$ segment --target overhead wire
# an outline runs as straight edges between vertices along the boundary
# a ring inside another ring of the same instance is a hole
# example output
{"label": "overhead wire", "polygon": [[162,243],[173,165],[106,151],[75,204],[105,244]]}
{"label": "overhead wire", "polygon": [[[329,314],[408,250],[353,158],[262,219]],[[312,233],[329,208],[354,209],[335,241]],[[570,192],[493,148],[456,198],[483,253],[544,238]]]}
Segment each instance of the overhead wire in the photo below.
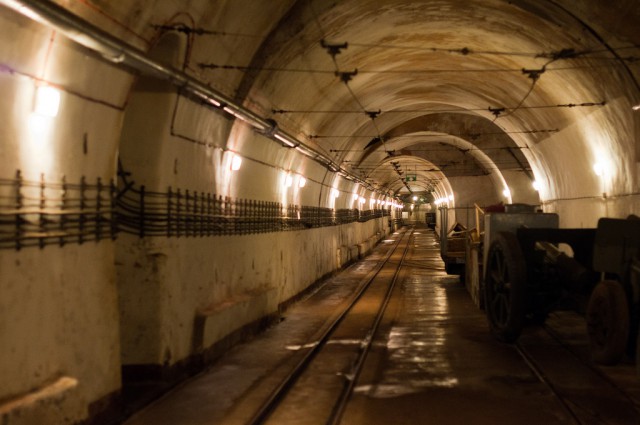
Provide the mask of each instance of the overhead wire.
{"label": "overhead wire", "polygon": [[[387,152],[386,144],[379,127],[377,126],[376,117],[380,114],[380,110],[376,112],[368,110],[362,103],[352,88],[349,83],[354,76],[358,73],[357,69],[352,72],[342,72],[336,57],[342,50],[348,47],[348,43],[338,44],[327,44],[323,36],[320,42],[321,46],[326,49],[334,65],[335,71],[335,75],[339,77],[344,84],[347,90],[352,98],[361,110],[361,112],[367,115],[370,119],[377,135],[376,138],[382,145],[385,152]],[[314,16],[317,22],[317,16],[314,10]],[[318,21],[318,26],[322,29]]]}
{"label": "overhead wire", "polygon": [[505,108],[489,109],[495,116],[492,122],[495,122],[498,118],[502,118],[513,114],[520,109],[526,100],[531,94],[540,78],[546,71],[546,67],[557,60],[574,58],[580,55],[572,49],[564,49],[558,52],[539,69],[524,69],[521,71],[529,77],[532,81],[531,85],[525,95],[521,99],[515,108],[509,109],[508,113]]}
{"label": "overhead wire", "polygon": [[[471,54],[517,56],[527,56],[535,58],[546,58],[550,59],[538,70],[490,68],[483,69],[417,70],[357,70],[350,72],[342,72],[336,57],[340,50],[331,50],[332,45],[328,45],[325,40],[325,32],[315,11],[311,5],[315,21],[322,35],[321,43],[322,47],[326,48],[332,59],[334,66],[334,75],[340,77],[351,97],[360,109],[359,113],[365,113],[371,120],[377,134],[373,140],[381,142],[386,154],[388,154],[384,138],[376,122],[376,118],[382,111],[369,111],[362,103],[349,83],[353,77],[359,73],[364,74],[373,74],[450,73],[456,72],[471,73],[486,73],[521,72],[527,75],[532,81],[530,87],[515,107],[510,108],[500,107],[495,108],[489,107],[488,110],[495,115],[494,122],[499,118],[511,115],[521,109],[530,109],[570,107],[604,106],[607,102],[585,102],[581,104],[566,104],[533,106],[527,107],[523,105],[532,93],[542,74],[546,72],[593,68],[594,65],[547,68],[551,64],[561,59],[575,59],[582,56],[598,60],[626,60],[634,62],[640,59],[634,56],[623,58],[610,48],[599,50],[587,50],[580,52],[570,49],[564,49],[558,52],[543,53],[523,52],[479,51],[464,47],[459,49],[431,48],[422,46],[418,49],[423,51],[456,53],[466,56]],[[246,34],[234,33],[227,33],[220,31],[208,31],[201,29],[190,29],[184,26],[174,29],[180,31],[190,31],[197,35],[250,36]],[[269,71],[284,72],[313,73],[331,74],[329,70],[269,67],[260,69]],[[409,46],[382,44],[351,43],[351,46],[373,48],[417,49],[415,46]],[[204,69],[228,69],[245,71],[252,68],[235,65],[222,65],[199,63],[200,67]],[[614,54],[614,58],[589,56],[595,54],[599,54],[604,52]],[[302,111],[273,110],[273,113],[293,113]],[[636,45],[620,47],[619,50],[638,49]],[[304,111],[304,113],[330,113],[334,111]],[[345,152],[349,150],[330,150],[330,152]],[[357,111],[335,111],[340,113],[351,113]],[[410,113],[409,111],[384,111],[397,113],[401,112]],[[344,43],[341,48],[347,48],[348,44]],[[481,112],[486,109],[476,109]]]}
{"label": "overhead wire", "polygon": [[[449,152],[453,149],[465,153],[469,151],[477,151],[498,150],[521,149],[530,149],[527,147],[497,147],[475,148],[461,148],[450,145],[450,148],[430,149],[420,149],[406,148],[412,152]],[[329,152],[364,152],[364,149],[330,149]]]}
{"label": "overhead wire", "polygon": [[[436,69],[368,69],[358,69],[359,74],[450,74],[493,73],[521,73],[523,68],[458,68]],[[304,68],[272,67],[262,67],[246,65],[225,64],[221,64],[210,62],[199,62],[198,65],[201,69],[214,70],[257,71],[282,72],[316,74],[335,75],[335,70]],[[591,64],[589,65],[577,65],[549,68],[545,70],[549,72],[566,71],[604,67],[614,67],[618,64],[611,64],[595,65]],[[629,62],[640,61],[640,57],[629,57]],[[615,60],[615,58],[601,58],[598,60]]]}
{"label": "overhead wire", "polygon": [[[465,56],[472,55],[518,56],[522,57],[543,58],[549,58],[554,52],[499,51],[495,50],[477,50],[466,47],[454,48],[448,48],[382,43],[363,43],[351,42],[350,45],[356,47],[361,47],[369,49],[406,50],[414,50],[430,52],[439,52],[456,54],[460,54]],[[151,25],[153,28],[168,31],[175,31],[202,36],[238,37],[249,38],[257,38],[261,39],[266,38],[268,34],[259,34],[232,32],[221,30],[217,30],[200,27],[193,27],[179,23],[181,24],[163,25]],[[612,51],[622,51],[627,50],[640,49],[640,45],[632,44],[606,49],[594,49],[586,50],[585,54],[609,53]],[[314,21],[318,26],[322,34],[326,33],[320,24],[317,14],[314,9]],[[314,39],[309,41],[318,41]]]}
{"label": "overhead wire", "polygon": [[[304,110],[272,109],[272,113],[277,114],[313,114],[317,113],[328,114],[361,114],[363,110]],[[411,113],[456,113],[461,111],[461,109],[388,109],[381,109],[377,111],[364,111],[368,113],[375,112],[378,114]],[[557,108],[593,107],[606,105],[606,99],[594,102],[568,103],[563,104],[545,105],[522,106],[518,109],[534,109]],[[465,108],[464,111],[468,112],[491,111],[498,108]],[[507,110],[516,109],[518,105],[510,107],[503,107],[499,109]]]}
{"label": "overhead wire", "polygon": [[[506,117],[523,108],[532,109],[537,109],[550,106],[523,107],[524,102],[529,98],[542,74],[547,71],[554,71],[573,70],[583,68],[576,66],[547,69],[547,66],[559,59],[551,55],[550,60],[543,65],[539,73],[528,73],[532,81],[528,90],[515,107],[511,108],[507,111],[499,108],[489,109],[495,116],[494,121],[501,117]],[[512,69],[486,69],[430,70],[372,70],[360,69],[360,74],[414,74],[418,73],[427,74],[459,72],[458,73],[493,73],[516,72],[520,70]],[[473,51],[466,48],[457,50],[432,48],[431,51],[445,51],[449,53],[457,53],[465,55],[474,54],[518,56],[549,57],[548,55],[522,52]],[[380,111],[376,114],[369,113],[349,84],[351,76],[347,78],[341,78],[352,98],[363,112],[369,115],[376,130],[378,140],[382,142],[385,152],[387,147],[375,120]],[[315,70],[270,68],[265,70],[282,72],[313,73],[331,74],[329,70]],[[350,45],[371,48],[407,48],[404,46],[376,45],[361,43],[352,43]],[[634,62],[639,59],[631,55],[623,59],[614,53],[615,58],[604,58],[591,57],[592,60],[610,60],[620,59]],[[224,69],[246,70],[248,67],[230,66],[219,66],[213,65],[208,68],[213,69],[219,68]],[[335,67],[335,76],[343,75],[334,53],[331,57]],[[325,34],[314,9],[315,20],[323,35]],[[553,105],[553,107],[574,107],[578,105],[572,104],[566,105]],[[582,54],[584,56],[601,52],[587,51]],[[356,150],[330,150],[330,152],[344,152]],[[424,152],[434,152],[439,150],[431,149],[423,149]],[[589,102],[591,106],[595,106],[595,102]],[[604,106],[605,102],[601,101],[599,105]],[[593,68],[592,64],[584,68]],[[352,75],[357,74],[357,69]],[[522,72],[527,73],[523,68]],[[200,66],[204,68],[204,64]]]}
{"label": "overhead wire", "polygon": [[[447,133],[442,135],[428,134],[427,135],[421,134],[407,134],[396,137],[401,138],[414,138],[436,137],[441,138],[449,136],[465,137],[469,137],[473,139],[481,136],[490,135],[515,134],[526,134],[549,133],[554,133],[559,131],[559,129],[539,129],[537,130],[505,131],[504,131],[473,133]],[[306,135],[307,138],[312,139],[335,138],[363,138],[370,139],[377,136],[369,135]]]}

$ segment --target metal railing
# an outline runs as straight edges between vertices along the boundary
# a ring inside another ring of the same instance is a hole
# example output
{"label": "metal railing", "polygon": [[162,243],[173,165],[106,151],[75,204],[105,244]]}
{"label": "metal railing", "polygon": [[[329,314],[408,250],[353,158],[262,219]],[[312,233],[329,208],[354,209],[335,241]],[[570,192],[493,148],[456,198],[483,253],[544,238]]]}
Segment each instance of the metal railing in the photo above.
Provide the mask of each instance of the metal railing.
{"label": "metal railing", "polygon": [[244,199],[234,199],[209,193],[169,188],[165,192],[149,191],[143,186],[126,185],[120,192],[113,181],[105,183],[99,178],[90,183],[82,176],[77,183],[68,183],[64,177],[60,182],[47,182],[42,175],[40,181],[25,181],[18,170],[13,179],[0,179],[0,249],[20,249],[33,246],[41,247],[54,244],[61,246],[66,244],[115,239],[120,232],[145,237],[207,237],[227,235],[239,235],[307,229],[359,222],[390,216],[390,209],[359,210],[355,209],[335,209],[310,206],[286,205],[275,202]]}
{"label": "metal railing", "polygon": [[309,206],[285,205],[275,202],[241,199],[234,199],[209,193],[177,190],[170,188],[165,192],[148,191],[142,186],[138,188],[132,188],[116,201],[119,230],[141,236],[194,237],[249,234],[296,230],[366,221],[391,215],[389,211],[384,209],[362,211],[355,209],[335,209]]}
{"label": "metal railing", "polygon": [[18,170],[14,179],[0,179],[0,249],[20,249],[31,246],[38,246],[42,248],[46,245],[56,244],[61,246],[71,242],[81,244],[87,241],[97,241],[108,238],[115,239],[117,232],[117,224],[114,218],[115,187],[113,181],[105,184],[98,178],[94,183],[90,183],[83,177],[76,183],[69,183],[63,178],[61,182],[55,183],[45,182],[43,175],[39,182],[25,181]]}

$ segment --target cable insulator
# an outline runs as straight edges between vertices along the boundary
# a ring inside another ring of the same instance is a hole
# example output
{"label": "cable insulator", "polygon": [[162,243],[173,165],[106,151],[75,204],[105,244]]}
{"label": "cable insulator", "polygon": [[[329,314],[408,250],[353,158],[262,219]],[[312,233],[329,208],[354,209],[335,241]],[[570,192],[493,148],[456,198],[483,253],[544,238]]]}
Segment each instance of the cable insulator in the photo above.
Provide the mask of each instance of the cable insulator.
{"label": "cable insulator", "polygon": [[348,48],[348,44],[347,42],[340,44],[331,44],[327,43],[323,38],[320,42],[322,47],[325,48],[330,55],[335,58],[336,55],[340,53],[343,49],[347,49]]}
{"label": "cable insulator", "polygon": [[341,81],[345,83],[345,84],[349,82],[358,72],[356,68],[354,71],[350,72],[340,72],[336,71],[335,74],[336,76],[340,77]]}
{"label": "cable insulator", "polygon": [[494,116],[499,117],[499,115],[505,111],[505,108],[495,108],[489,107],[488,109]]}
{"label": "cable insulator", "polygon": [[540,69],[536,70],[526,69],[522,68],[522,73],[527,75],[528,77],[534,81],[538,80],[542,74],[546,71],[545,67],[544,66]]}
{"label": "cable insulator", "polygon": [[371,118],[372,120],[377,118],[381,113],[381,111],[380,109],[376,111],[365,111],[365,114]]}

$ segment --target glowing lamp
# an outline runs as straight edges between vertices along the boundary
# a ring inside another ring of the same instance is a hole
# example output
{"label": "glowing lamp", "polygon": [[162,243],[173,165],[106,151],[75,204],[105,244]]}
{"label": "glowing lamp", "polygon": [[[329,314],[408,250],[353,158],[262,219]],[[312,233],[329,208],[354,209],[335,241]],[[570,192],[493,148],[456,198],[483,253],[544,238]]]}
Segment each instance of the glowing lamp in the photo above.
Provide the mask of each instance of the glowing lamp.
{"label": "glowing lamp", "polygon": [[306,183],[306,178],[300,175],[299,182],[298,186],[301,188],[305,187]]}
{"label": "glowing lamp", "polygon": [[605,168],[603,163],[599,162],[597,164],[596,162],[593,166],[594,173],[598,176],[602,176],[604,174]]}
{"label": "glowing lamp", "polygon": [[511,195],[510,189],[506,188],[502,191],[504,197],[509,198]]}
{"label": "glowing lamp", "polygon": [[233,154],[231,161],[231,165],[230,167],[232,171],[238,171],[241,167],[242,161],[242,157],[236,154]]}
{"label": "glowing lamp", "polygon": [[59,110],[60,100],[60,91],[50,86],[38,86],[36,92],[34,108],[34,113],[39,115],[53,118],[57,116]]}

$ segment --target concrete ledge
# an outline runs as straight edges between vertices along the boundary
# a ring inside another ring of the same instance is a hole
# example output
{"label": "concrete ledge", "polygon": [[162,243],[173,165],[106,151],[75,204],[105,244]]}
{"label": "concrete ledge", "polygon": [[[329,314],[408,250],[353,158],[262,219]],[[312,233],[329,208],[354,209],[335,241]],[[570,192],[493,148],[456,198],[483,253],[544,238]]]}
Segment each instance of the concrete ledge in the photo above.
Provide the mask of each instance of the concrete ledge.
{"label": "concrete ledge", "polygon": [[193,345],[193,353],[199,353],[204,348],[212,345],[226,336],[230,329],[241,327],[271,313],[277,309],[277,294],[274,287],[265,287],[238,294],[219,303],[197,311],[194,324]]}
{"label": "concrete ledge", "polygon": [[359,245],[355,245],[353,246],[342,246],[338,248],[337,253],[338,269],[342,268],[349,264],[350,264],[360,258],[360,253]]}
{"label": "concrete ledge", "polygon": [[71,412],[78,412],[77,388],[78,384],[77,379],[64,376],[49,384],[22,395],[9,400],[0,405],[0,424],[7,425],[60,424],[73,424],[85,418],[87,411],[81,416],[79,412],[77,417],[73,417]]}

